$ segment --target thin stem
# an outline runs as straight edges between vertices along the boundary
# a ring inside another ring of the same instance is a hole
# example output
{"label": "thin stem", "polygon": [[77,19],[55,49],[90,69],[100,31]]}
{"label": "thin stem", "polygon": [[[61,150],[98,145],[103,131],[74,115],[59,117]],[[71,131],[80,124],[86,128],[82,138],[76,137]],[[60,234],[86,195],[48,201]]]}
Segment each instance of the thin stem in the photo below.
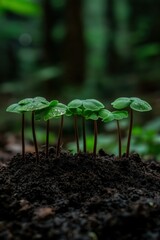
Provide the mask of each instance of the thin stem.
{"label": "thin stem", "polygon": [[61,120],[59,132],[57,146],[56,157],[58,157],[60,153],[60,148],[62,133],[64,118],[64,117],[62,114],[61,119]]}
{"label": "thin stem", "polygon": [[118,136],[119,150],[119,158],[123,157],[122,156],[121,151],[122,148],[121,143],[121,134],[119,121],[118,120],[116,121],[117,123]]}
{"label": "thin stem", "polygon": [[36,156],[36,160],[39,161],[39,157],[38,148],[36,136],[35,129],[35,115],[33,110],[32,113],[32,131],[34,144],[35,148]]}
{"label": "thin stem", "polygon": [[75,133],[75,137],[77,149],[77,153],[81,152],[80,151],[79,144],[79,136],[77,122],[77,115],[75,115],[74,118],[74,125]]}
{"label": "thin stem", "polygon": [[46,127],[46,158],[48,158],[49,152],[49,130],[50,122],[51,121],[47,120]]}
{"label": "thin stem", "polygon": [[86,130],[85,123],[85,119],[86,118],[82,117],[82,127],[83,141],[83,150],[85,154],[86,152]]}
{"label": "thin stem", "polygon": [[96,158],[97,146],[97,139],[98,133],[97,120],[95,120],[94,123],[94,141],[93,152],[94,158]]}
{"label": "thin stem", "polygon": [[21,135],[22,143],[22,157],[24,161],[25,159],[25,142],[24,135],[25,121],[25,115],[26,114],[22,113],[22,131]]}
{"label": "thin stem", "polygon": [[133,111],[130,107],[130,121],[129,130],[128,137],[127,146],[126,153],[126,157],[129,157],[130,149],[131,136],[132,132],[133,122]]}

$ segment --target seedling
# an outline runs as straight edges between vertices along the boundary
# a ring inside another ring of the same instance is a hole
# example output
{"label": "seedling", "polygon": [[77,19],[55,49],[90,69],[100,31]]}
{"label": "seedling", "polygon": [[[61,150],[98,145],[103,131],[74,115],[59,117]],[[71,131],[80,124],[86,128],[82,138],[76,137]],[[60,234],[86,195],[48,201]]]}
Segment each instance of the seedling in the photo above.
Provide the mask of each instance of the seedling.
{"label": "seedling", "polygon": [[113,120],[116,120],[117,124],[118,137],[119,149],[119,158],[121,158],[121,133],[119,124],[119,120],[121,120],[128,117],[128,112],[126,111],[117,111],[111,112],[106,109],[102,110],[100,112],[100,117],[101,117],[103,122],[109,122]]}
{"label": "seedling", "polygon": [[80,151],[79,142],[79,138],[78,123],[78,116],[81,116],[82,112],[81,105],[82,107],[82,100],[78,99],[75,99],[68,103],[67,108],[67,110],[66,115],[69,116],[73,116],[74,118],[74,126],[75,134],[75,138],[77,149],[77,153],[81,152]]}
{"label": "seedling", "polygon": [[101,110],[90,111],[92,110],[86,110],[85,113],[85,117],[86,119],[90,119],[94,121],[94,138],[93,153],[94,157],[96,157],[97,149],[97,144],[98,130],[97,121],[99,118],[103,118],[103,117],[107,118],[107,116],[108,116],[110,112],[107,110],[103,108],[99,109]]}
{"label": "seedling", "polygon": [[49,105],[45,109],[39,110],[35,112],[36,116],[36,119],[40,120],[41,119],[47,121],[46,139],[46,157],[48,157],[48,153],[49,139],[49,123],[50,119],[55,118],[61,117],[61,121],[60,126],[58,138],[57,145],[56,153],[56,157],[59,156],[60,150],[61,138],[62,134],[63,124],[64,116],[66,112],[67,106],[61,103],[60,103],[56,100],[52,100]]}
{"label": "seedling", "polygon": [[49,103],[45,98],[41,97],[37,97],[33,98],[27,98],[22,100],[18,102],[18,105],[21,106],[24,112],[32,112],[32,120],[31,118],[32,126],[32,131],[34,144],[35,148],[36,156],[36,160],[39,161],[39,157],[37,141],[36,137],[35,128],[35,111],[38,110],[45,108],[49,105]]}
{"label": "seedling", "polygon": [[98,111],[103,108],[104,108],[104,105],[100,102],[94,99],[88,99],[84,100],[76,99],[72,101],[68,104],[67,116],[74,116],[74,120],[75,124],[74,123],[75,129],[75,135],[77,147],[77,152],[79,152],[79,137],[77,123],[77,116],[81,116],[82,118],[82,124],[83,142],[83,151],[86,152],[86,132],[85,123],[85,119],[91,119],[95,121],[94,124],[94,134],[95,138],[94,145],[94,154],[95,156],[97,141],[97,127]]}
{"label": "seedling", "polygon": [[21,126],[21,134],[22,150],[22,157],[24,161],[25,157],[25,140],[24,133],[25,117],[25,112],[22,106],[21,107],[18,103],[14,103],[16,104],[13,104],[8,107],[7,107],[6,111],[9,112],[17,113],[22,114],[22,118],[21,123],[22,121]]}
{"label": "seedling", "polygon": [[122,151],[121,148],[122,150],[121,138],[121,134],[119,121],[123,119],[128,117],[128,112],[126,111],[113,111],[112,113],[114,117],[114,121],[115,119],[117,124],[118,138],[119,152],[119,158],[123,157],[122,156],[122,152],[121,154]]}
{"label": "seedling", "polygon": [[139,98],[133,97],[130,98],[126,97],[123,97],[116,99],[112,104],[113,107],[119,110],[130,107],[130,119],[129,130],[127,143],[126,156],[129,157],[130,149],[130,144],[132,131],[133,123],[133,110],[140,112],[144,112],[152,110],[152,108],[149,103]]}
{"label": "seedling", "polygon": [[107,123],[114,120],[114,116],[113,115],[109,110],[105,109],[101,109],[100,113],[99,111],[99,116],[102,121],[106,123]]}

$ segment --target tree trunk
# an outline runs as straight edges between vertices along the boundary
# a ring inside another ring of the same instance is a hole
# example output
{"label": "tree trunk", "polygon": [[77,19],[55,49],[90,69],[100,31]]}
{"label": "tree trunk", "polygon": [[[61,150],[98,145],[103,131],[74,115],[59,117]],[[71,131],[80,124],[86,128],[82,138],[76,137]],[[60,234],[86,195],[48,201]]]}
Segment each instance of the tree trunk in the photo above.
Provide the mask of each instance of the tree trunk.
{"label": "tree trunk", "polygon": [[72,83],[74,85],[81,85],[84,79],[85,65],[84,59],[85,55],[84,44],[83,33],[82,14],[81,16],[82,4],[82,0],[77,1],[73,0],[68,0],[66,3],[66,24],[67,32],[65,42],[65,57],[64,55],[65,61],[65,67],[64,65],[65,71],[65,78],[68,83]]}

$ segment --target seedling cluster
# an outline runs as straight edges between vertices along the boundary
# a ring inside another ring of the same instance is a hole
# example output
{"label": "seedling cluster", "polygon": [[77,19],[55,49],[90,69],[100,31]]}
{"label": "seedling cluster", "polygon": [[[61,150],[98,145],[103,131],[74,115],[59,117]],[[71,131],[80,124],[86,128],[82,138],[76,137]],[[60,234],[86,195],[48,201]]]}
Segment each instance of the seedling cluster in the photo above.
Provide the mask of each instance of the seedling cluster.
{"label": "seedling cluster", "polygon": [[120,121],[121,120],[130,116],[128,137],[127,144],[126,152],[126,156],[129,157],[130,151],[130,146],[131,138],[133,123],[133,110],[135,111],[144,112],[152,110],[152,108],[149,103],[139,98],[133,97],[130,98],[126,97],[122,97],[117,99],[113,102],[111,104],[116,110],[112,112],[105,108],[104,104],[99,101],[95,99],[87,99],[83,100],[79,99],[75,99],[68,103],[68,105],[61,103],[57,100],[48,101],[42,97],[37,97],[33,98],[27,98],[22,100],[17,103],[11,105],[5,110],[8,112],[12,112],[21,114],[22,120],[22,156],[25,160],[25,118],[26,111],[31,113],[31,122],[33,138],[35,148],[36,156],[37,161],[39,161],[39,155],[36,135],[35,126],[35,120],[46,121],[46,158],[48,158],[49,138],[49,130],[50,120],[56,118],[60,118],[60,123],[59,134],[57,140],[56,157],[58,157],[60,153],[60,149],[62,134],[64,120],[64,116],[72,117],[74,121],[74,125],[75,139],[77,149],[77,153],[80,153],[79,138],[78,124],[78,120],[81,119],[82,123],[83,147],[83,152],[87,152],[86,141],[86,120],[94,121],[94,134],[93,155],[96,159],[97,149],[98,125],[98,119],[105,123],[113,121],[117,122],[118,141],[119,151],[119,158],[123,157],[122,156],[122,152]]}

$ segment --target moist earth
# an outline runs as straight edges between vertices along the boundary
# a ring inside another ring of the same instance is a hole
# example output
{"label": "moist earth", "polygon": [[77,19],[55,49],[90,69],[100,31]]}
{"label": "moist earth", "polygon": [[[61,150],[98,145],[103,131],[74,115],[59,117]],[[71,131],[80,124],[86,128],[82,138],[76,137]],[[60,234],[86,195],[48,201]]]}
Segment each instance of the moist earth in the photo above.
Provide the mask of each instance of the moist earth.
{"label": "moist earth", "polygon": [[78,240],[119,240],[123,239],[144,240],[156,240],[160,239],[160,163],[153,161],[143,161],[138,154],[131,154],[129,158],[124,156],[120,159],[113,155],[108,155],[101,149],[95,159],[92,154],[85,153],[75,154],[62,150],[58,158],[55,157],[55,148],[50,148],[49,152],[49,156],[46,160],[44,152],[40,152],[40,159],[37,163],[34,153],[25,153],[25,161],[19,153],[11,159],[7,165],[2,162],[0,172],[0,239],[8,240],[33,239]]}

